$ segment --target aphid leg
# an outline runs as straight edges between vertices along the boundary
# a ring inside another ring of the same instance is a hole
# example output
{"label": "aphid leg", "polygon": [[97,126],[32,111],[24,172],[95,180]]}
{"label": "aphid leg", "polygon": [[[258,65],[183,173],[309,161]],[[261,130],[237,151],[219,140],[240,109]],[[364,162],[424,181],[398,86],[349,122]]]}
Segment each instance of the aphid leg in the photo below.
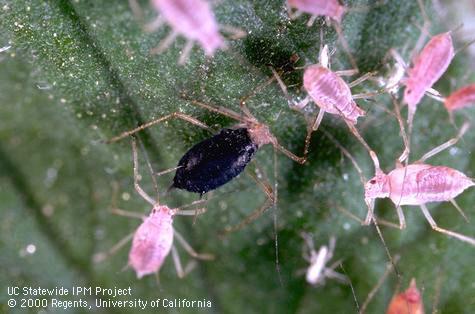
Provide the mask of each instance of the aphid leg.
{"label": "aphid leg", "polygon": [[[287,100],[290,107],[293,108],[296,106],[297,106],[288,93],[287,88],[287,87],[280,77],[276,70],[272,67],[270,67],[271,70],[273,74],[274,79],[276,80],[283,93]],[[271,80],[269,83],[272,82]]]}
{"label": "aphid leg", "polygon": [[144,219],[145,217],[144,215],[139,213],[123,210],[118,208],[116,202],[117,204],[117,196],[119,189],[117,182],[113,182],[112,186],[113,188],[112,194],[111,205],[109,208],[110,213],[121,216],[140,219]]}
{"label": "aphid leg", "polygon": [[425,154],[418,160],[414,163],[422,163],[426,160],[430,158],[448,148],[456,144],[463,136],[465,132],[469,129],[470,125],[468,122],[465,122],[461,128],[457,136],[438,146],[431,150]]}
{"label": "aphid leg", "polygon": [[465,220],[467,222],[469,222],[469,220],[467,216],[465,214],[463,210],[457,203],[455,200],[456,199],[451,199],[449,200],[452,204],[458,211]]}
{"label": "aphid leg", "polygon": [[144,17],[143,16],[143,11],[140,6],[137,0],[129,0],[129,7],[130,7],[135,18],[141,22],[143,22]]}
{"label": "aphid leg", "polygon": [[352,134],[356,137],[369,153],[375,167],[375,169],[380,169],[379,164],[379,160],[377,157],[376,153],[371,149],[367,143],[360,134],[354,125],[350,122],[346,120],[345,121]]}
{"label": "aphid leg", "polygon": [[362,305],[359,314],[363,314],[365,313],[368,306],[371,301],[381,287],[384,282],[389,274],[391,273],[395,264],[399,261],[400,257],[399,255],[395,255],[394,260],[394,264],[392,263],[387,263],[385,272],[383,274],[378,281],[376,285],[372,288],[363,304]]}
{"label": "aphid leg", "polygon": [[424,23],[422,27],[421,28],[421,33],[410,55],[410,60],[413,60],[417,53],[421,50],[428,35],[428,30],[430,26],[430,21],[426,13],[423,1],[421,0],[417,0],[418,4]]}
{"label": "aphid leg", "polygon": [[141,179],[141,175],[139,174],[138,167],[138,158],[136,141],[135,137],[132,137],[132,143],[133,161],[134,181],[134,185],[135,189],[141,197],[153,206],[159,203],[151,197],[143,190],[139,184],[139,182]]}
{"label": "aphid leg", "polygon": [[185,64],[188,60],[189,56],[194,44],[194,42],[190,40],[188,40],[185,45],[185,46],[181,52],[180,58],[179,59],[178,64],[181,65]]}
{"label": "aphid leg", "polygon": [[475,239],[455,232],[439,227],[434,220],[430,214],[426,205],[421,204],[420,207],[426,219],[434,230],[436,231],[447,235],[458,239],[464,242],[466,242],[474,246],[475,246]]}
{"label": "aphid leg", "polygon": [[104,142],[109,143],[115,142],[121,139],[129,136],[140,131],[162,122],[175,118],[183,120],[205,129],[213,133],[213,129],[197,119],[193,117],[183,113],[179,112],[175,112],[164,116],[141,125],[134,129],[121,133],[121,134]]}
{"label": "aphid leg", "polygon": [[94,263],[100,263],[102,262],[111,256],[115,254],[123,247],[129,242],[131,241],[133,237],[135,232],[132,232],[120,240],[108,250],[104,252],[99,252],[94,254],[92,259]]}
{"label": "aphid leg", "polygon": [[401,230],[406,228],[406,223],[404,214],[401,206],[396,206],[396,209],[399,221],[399,229],[401,229]]}
{"label": "aphid leg", "polygon": [[175,40],[178,35],[178,33],[174,31],[171,31],[159,44],[157,47],[151,49],[150,52],[152,54],[160,54],[164,52]]}
{"label": "aphid leg", "polygon": [[[361,225],[365,225],[365,222],[361,219],[352,213],[350,211],[339,205],[335,205],[334,207],[345,215],[360,223]],[[398,228],[400,227],[396,224],[380,218],[376,218],[379,224],[382,225],[394,228]]]}
{"label": "aphid leg", "polygon": [[313,26],[313,25],[317,18],[317,16],[313,15],[312,15],[308,21],[307,23],[307,27],[309,27]]}
{"label": "aphid leg", "polygon": [[177,240],[186,252],[191,256],[196,259],[205,260],[212,260],[215,258],[214,255],[205,253],[197,253],[183,237],[178,231],[174,230],[174,236],[175,236]]}
{"label": "aphid leg", "polygon": [[286,7],[288,15],[291,20],[293,20],[297,18],[303,14],[303,12],[298,10],[297,10],[294,12],[292,12],[292,9],[287,0],[286,3]]}
{"label": "aphid leg", "polygon": [[153,32],[157,30],[165,23],[164,19],[159,16],[155,19],[155,20],[149,23],[144,25],[144,30],[147,32]]}
{"label": "aphid leg", "polygon": [[332,23],[334,27],[334,28],[338,35],[338,38],[343,48],[349,59],[352,66],[355,70],[359,72],[359,68],[358,67],[355,59],[353,55],[351,54],[349,45],[344,36],[341,27],[338,23],[334,22]]}
{"label": "aphid leg", "polygon": [[148,154],[143,145],[142,141],[139,140],[140,147],[142,151],[152,180],[155,192],[156,192],[156,202],[159,203],[159,190],[157,181],[155,177],[155,173],[152,167]]}
{"label": "aphid leg", "polygon": [[247,34],[246,32],[239,28],[229,25],[220,25],[220,28],[222,31],[231,35],[230,38],[231,39],[233,40],[242,38],[246,36]]}
{"label": "aphid leg", "polygon": [[359,71],[354,69],[351,69],[347,70],[343,70],[335,71],[333,72],[339,76],[351,76],[355,75],[359,73]]}
{"label": "aphid leg", "polygon": [[351,88],[358,85],[359,84],[369,79],[377,74],[377,72],[368,72],[357,79],[347,84]]}
{"label": "aphid leg", "polygon": [[195,260],[191,260],[187,265],[185,268],[185,270],[183,269],[179,255],[175,246],[173,245],[171,249],[172,257],[177,275],[180,279],[185,277],[196,265],[196,261]]}
{"label": "aphid leg", "polygon": [[247,121],[243,118],[242,115],[230,109],[220,106],[216,106],[204,103],[204,102],[199,101],[188,98],[187,94],[182,93],[181,98],[188,101],[193,105],[203,108],[209,111],[215,112],[226,116],[236,120],[237,121],[244,123]]}
{"label": "aphid leg", "polygon": [[263,191],[266,195],[266,199],[263,204],[244,218],[241,222],[234,226],[228,226],[220,232],[223,236],[224,235],[237,231],[241,230],[242,228],[258,218],[268,209],[275,205],[274,201],[275,199],[272,188],[268,183],[256,177],[255,175],[248,171],[247,173],[258,185]]}

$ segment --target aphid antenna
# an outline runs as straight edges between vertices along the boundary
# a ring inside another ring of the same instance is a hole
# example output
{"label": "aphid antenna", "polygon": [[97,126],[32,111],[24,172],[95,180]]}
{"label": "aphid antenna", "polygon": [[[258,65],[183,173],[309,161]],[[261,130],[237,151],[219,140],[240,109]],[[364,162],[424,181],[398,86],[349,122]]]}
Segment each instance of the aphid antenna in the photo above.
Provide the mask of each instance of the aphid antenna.
{"label": "aphid antenna", "polygon": [[347,283],[349,284],[352,294],[355,304],[357,311],[357,313],[360,313],[360,308],[359,304],[354,287],[352,283],[352,281],[342,264],[341,262],[338,266],[342,269],[344,275],[347,279]]}
{"label": "aphid antenna", "polygon": [[175,112],[153,120],[139,126],[131,130],[123,132],[123,133],[108,140],[103,141],[104,143],[109,144],[120,140],[124,138],[134,134],[140,131],[148,128],[154,125],[173,119],[180,119],[202,128],[207,130],[211,132],[215,131],[210,127],[204,123],[197,119],[189,115],[185,114],[181,112]]}
{"label": "aphid antenna", "polygon": [[[393,259],[379,226],[378,220],[374,214],[374,199],[369,199],[365,198],[365,202],[368,209],[368,213],[365,221],[365,225],[369,225],[371,221],[373,221],[377,232],[381,240],[384,247],[389,260],[393,263]],[[336,146],[340,148],[345,156],[347,156],[353,164],[360,175],[360,179],[365,187],[366,180],[362,171],[355,159],[348,150],[331,135],[327,131],[325,134]],[[379,160],[376,155],[374,151],[370,150],[370,154],[373,161],[375,167],[376,173],[382,172],[379,166]],[[397,277],[402,278],[397,268],[394,266]]]}
{"label": "aphid antenna", "polygon": [[414,24],[421,30],[421,33],[410,55],[410,60],[412,61],[416,55],[421,49],[423,46],[427,36],[430,35],[428,31],[431,25],[430,21],[427,15],[424,4],[422,0],[417,0],[418,5],[424,22],[422,27],[418,26],[415,22]]}
{"label": "aphid antenna", "polygon": [[[392,271],[394,266],[398,263],[400,259],[400,255],[395,255],[394,259],[394,263],[388,263],[387,262],[385,271],[376,284],[370,291],[366,299],[362,305],[359,314],[363,314],[365,313],[368,306],[388,276]],[[398,286],[399,286],[400,282],[397,282]]]}

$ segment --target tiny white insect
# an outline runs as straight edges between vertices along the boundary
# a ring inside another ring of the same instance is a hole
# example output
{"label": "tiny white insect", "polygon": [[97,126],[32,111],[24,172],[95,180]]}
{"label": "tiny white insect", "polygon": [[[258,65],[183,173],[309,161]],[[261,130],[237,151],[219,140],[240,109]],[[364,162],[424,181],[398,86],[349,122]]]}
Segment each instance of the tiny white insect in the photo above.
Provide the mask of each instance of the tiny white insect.
{"label": "tiny white insect", "polygon": [[332,236],[330,238],[328,246],[324,245],[319,248],[318,253],[315,249],[312,237],[310,234],[302,232],[301,235],[305,242],[305,246],[303,254],[304,259],[308,261],[310,264],[306,271],[306,281],[310,284],[316,286],[325,284],[325,278],[330,278],[335,279],[343,283],[348,283],[349,281],[345,275],[339,273],[334,270],[337,266],[341,264],[341,260],[338,260],[329,266],[326,266],[329,261],[333,258],[333,253],[336,242],[336,238]]}

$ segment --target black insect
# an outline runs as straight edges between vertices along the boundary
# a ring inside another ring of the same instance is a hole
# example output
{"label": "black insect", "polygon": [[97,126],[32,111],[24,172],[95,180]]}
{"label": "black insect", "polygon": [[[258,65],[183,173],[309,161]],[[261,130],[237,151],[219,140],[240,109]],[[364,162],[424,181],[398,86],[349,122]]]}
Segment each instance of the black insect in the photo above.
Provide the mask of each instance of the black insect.
{"label": "black insect", "polygon": [[[242,114],[237,113],[229,109],[210,105],[190,99],[191,103],[211,111],[216,112],[237,120],[240,124],[234,129],[222,129],[221,132],[195,145],[180,159],[171,188],[182,189],[202,195],[225,184],[241,173],[252,159],[259,147],[270,143],[278,150],[293,160],[302,164],[306,162],[311,133],[311,130],[307,130],[307,136],[305,142],[304,157],[299,157],[280,145],[275,137],[270,131],[267,125],[259,122],[251,113],[242,100],[241,104]],[[151,126],[173,118],[181,119],[206,129],[211,130],[208,126],[195,118],[180,112],[176,112],[166,116],[156,119],[134,129],[123,133],[106,142],[114,142]]]}
{"label": "black insect", "polygon": [[258,145],[252,141],[247,128],[240,128],[236,129],[222,129],[220,133],[193,146],[181,159],[178,164],[178,168],[174,177],[172,187],[186,190],[192,192],[204,194],[225,184],[241,173],[257,151]]}

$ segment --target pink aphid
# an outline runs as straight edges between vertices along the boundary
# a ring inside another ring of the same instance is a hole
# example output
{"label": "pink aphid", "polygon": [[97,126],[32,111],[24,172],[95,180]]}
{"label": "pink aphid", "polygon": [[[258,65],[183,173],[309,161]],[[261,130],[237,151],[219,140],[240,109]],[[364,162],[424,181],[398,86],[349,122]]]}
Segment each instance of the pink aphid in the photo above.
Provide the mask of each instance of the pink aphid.
{"label": "pink aphid", "polygon": [[414,58],[412,67],[408,71],[408,75],[405,81],[404,102],[408,104],[410,118],[415,112],[417,106],[427,91],[437,82],[447,69],[455,55],[451,35],[449,31],[435,36],[431,39],[419,54]]}
{"label": "pink aphid", "polygon": [[444,104],[447,110],[450,112],[463,108],[471,104],[475,104],[475,84],[471,84],[461,88],[455,92],[445,99]]}
{"label": "pink aphid", "polygon": [[[313,24],[317,17],[322,16],[326,17],[327,22],[329,25],[332,19],[335,23],[331,23],[338,34],[338,37],[354,69],[358,69],[355,59],[351,53],[349,46],[343,35],[343,33],[340,25],[344,14],[349,10],[342,5],[341,5],[338,0],[287,0],[287,8],[290,18],[295,18],[304,13],[312,15],[307,24],[309,27]],[[292,13],[292,9],[296,9],[296,12]]]}
{"label": "pink aphid", "polygon": [[[373,213],[374,199],[379,198],[390,198],[392,202],[396,205],[399,222],[401,229],[405,228],[405,220],[404,215],[400,206],[405,205],[419,205],[426,219],[434,230],[448,235],[469,243],[475,246],[475,239],[455,232],[438,227],[426,207],[426,203],[450,201],[466,219],[465,215],[454,199],[466,189],[475,185],[475,181],[461,172],[445,166],[434,166],[427,164],[423,164],[425,160],[446,149],[455,144],[469,128],[469,124],[465,123],[456,137],[433,149],[415,163],[397,168],[386,174],[379,168],[379,163],[375,162],[376,175],[365,184],[365,199],[370,208],[364,224],[369,224],[373,218]],[[377,159],[373,151],[372,153],[373,161]]]}
{"label": "pink aphid", "polygon": [[368,182],[365,188],[365,199],[386,198],[388,196],[395,205],[423,205],[432,202],[440,202],[454,199],[466,189],[475,185],[471,178],[457,170],[444,166],[434,166],[426,164],[410,164],[410,165],[392,170],[387,175],[381,172]]}
{"label": "pink aphid", "polygon": [[305,69],[303,80],[303,84],[305,89],[314,102],[319,106],[322,111],[338,115],[342,117],[353,124],[357,124],[357,118],[365,115],[365,111],[358,107],[354,100],[349,86],[343,79],[334,72],[327,68],[320,65],[313,65]]}
{"label": "pink aphid", "polygon": [[173,30],[173,33],[182,35],[187,38],[190,42],[197,41],[205,51],[206,55],[212,56],[216,50],[225,47],[225,42],[219,31],[219,27],[214,15],[209,4],[203,0],[152,0],[152,5],[161,15],[161,16]]}
{"label": "pink aphid", "polygon": [[133,237],[131,249],[129,253],[129,264],[135,271],[139,279],[146,275],[158,272],[160,269],[165,259],[169,254],[173,244],[173,239],[174,231],[172,225],[174,211],[163,205],[158,205],[153,208],[151,213],[137,229]]}
{"label": "pink aphid", "polygon": [[345,14],[346,10],[344,6],[340,4],[338,0],[288,0],[287,2],[289,7],[296,9],[299,11],[310,14],[314,16],[325,16],[330,18],[334,20],[339,24],[340,24],[344,14]]}

